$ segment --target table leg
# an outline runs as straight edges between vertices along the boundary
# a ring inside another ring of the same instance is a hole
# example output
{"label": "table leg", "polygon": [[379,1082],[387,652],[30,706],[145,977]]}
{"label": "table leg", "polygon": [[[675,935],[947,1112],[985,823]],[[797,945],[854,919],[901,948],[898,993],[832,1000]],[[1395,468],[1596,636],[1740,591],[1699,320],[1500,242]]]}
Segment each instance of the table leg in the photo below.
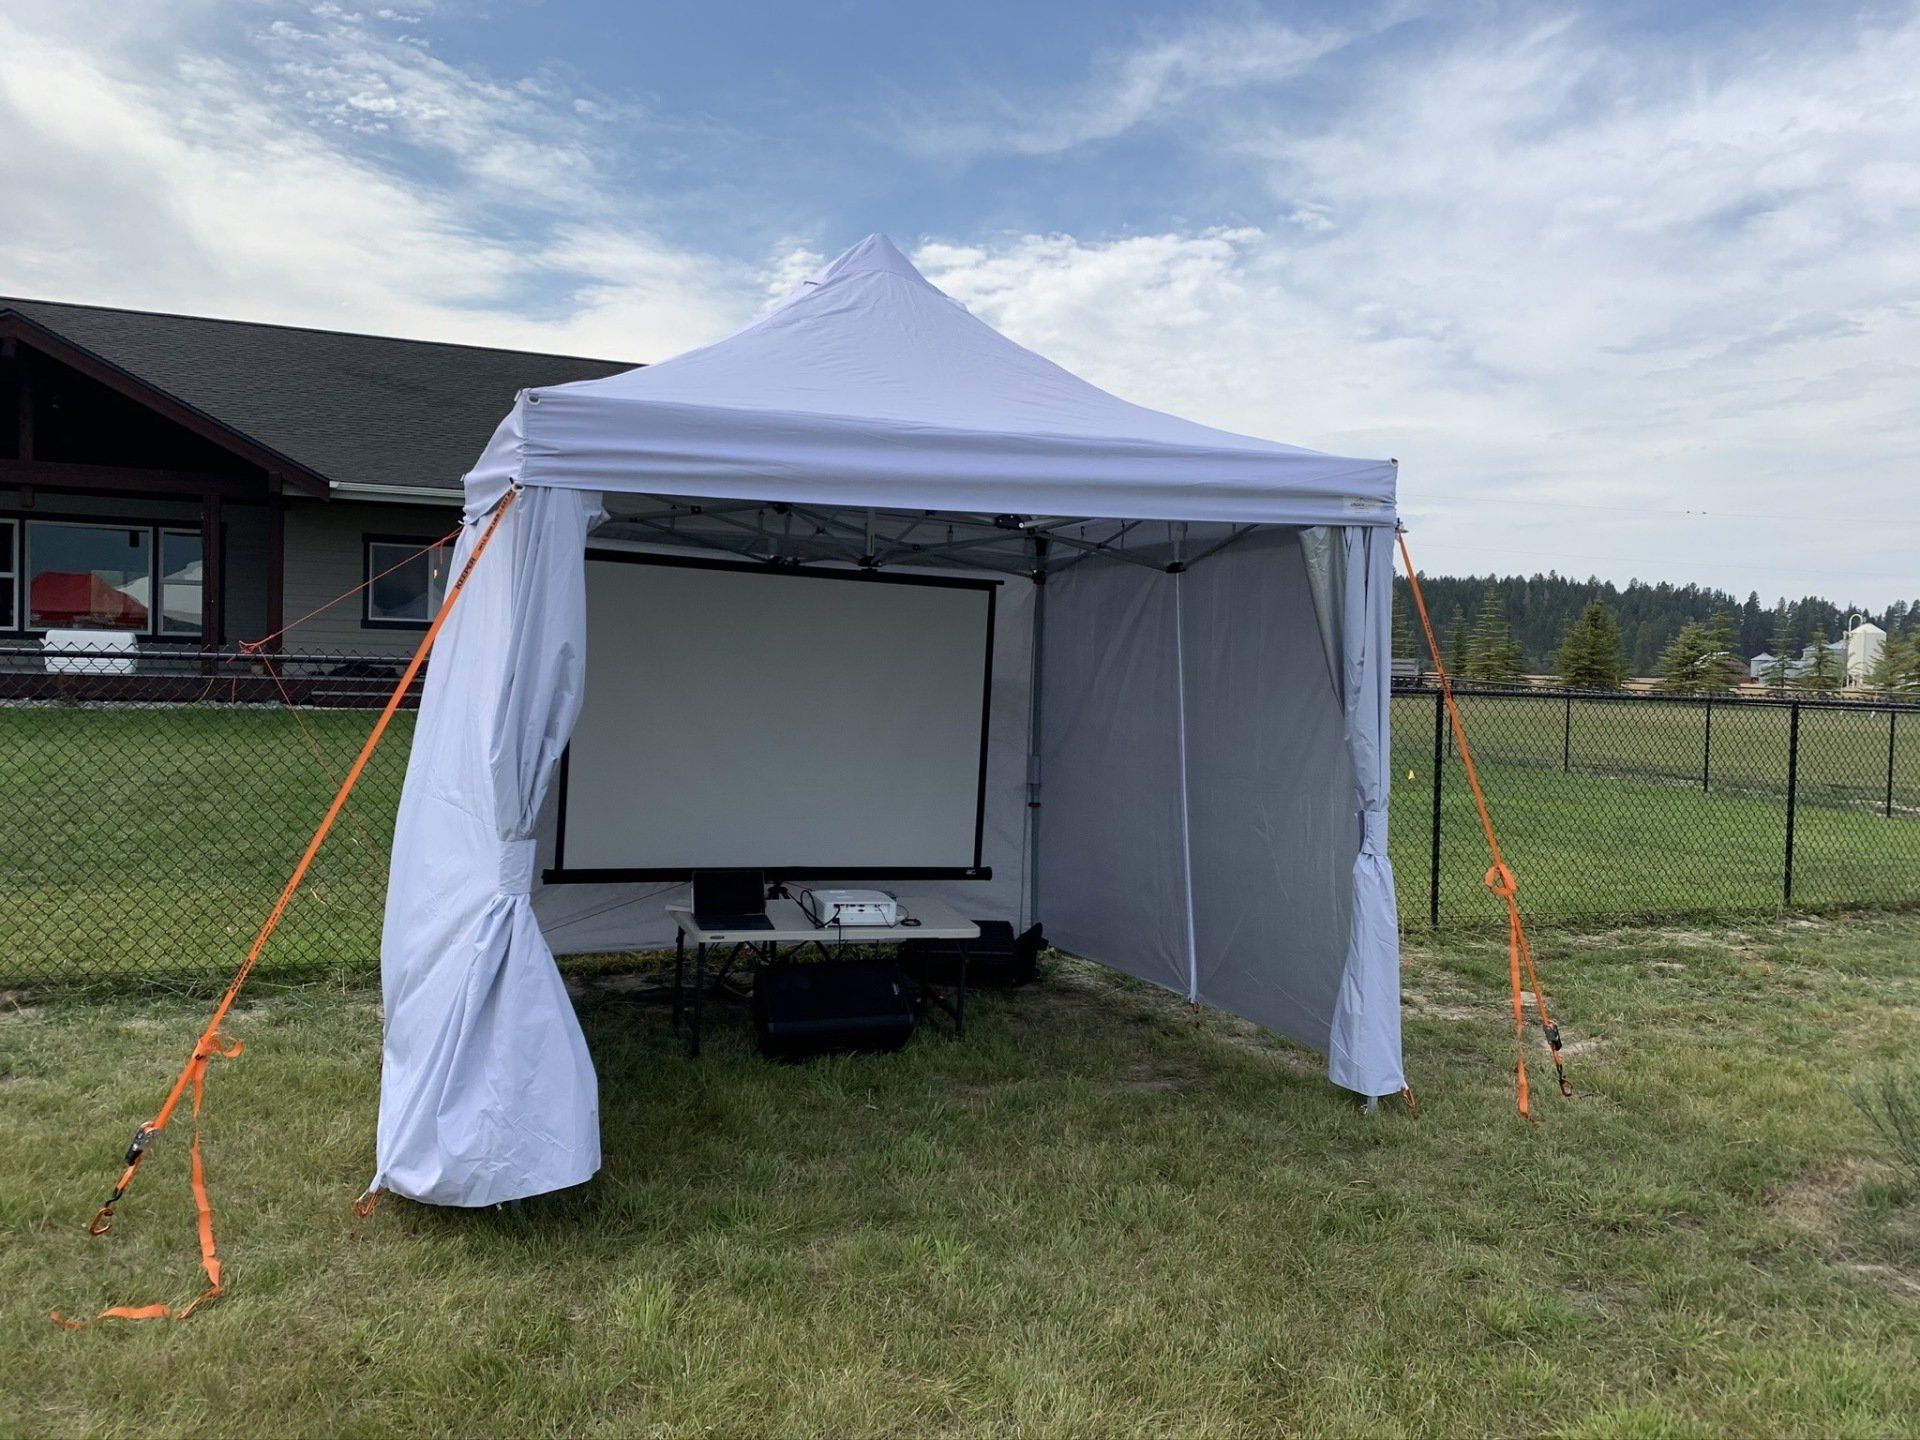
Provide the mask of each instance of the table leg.
{"label": "table leg", "polygon": [[696,945],[696,977],[693,997],[690,1054],[697,1058],[700,1053],[703,1000],[706,986],[706,963],[707,947],[704,941]]}
{"label": "table leg", "polygon": [[972,942],[963,940],[959,948],[957,1000],[956,1007],[956,1035],[964,1036],[967,990],[967,976],[969,959]]}
{"label": "table leg", "polygon": [[685,957],[685,939],[684,930],[676,928],[676,958],[672,1013],[672,1024],[676,1029],[681,1024],[684,1009]]}

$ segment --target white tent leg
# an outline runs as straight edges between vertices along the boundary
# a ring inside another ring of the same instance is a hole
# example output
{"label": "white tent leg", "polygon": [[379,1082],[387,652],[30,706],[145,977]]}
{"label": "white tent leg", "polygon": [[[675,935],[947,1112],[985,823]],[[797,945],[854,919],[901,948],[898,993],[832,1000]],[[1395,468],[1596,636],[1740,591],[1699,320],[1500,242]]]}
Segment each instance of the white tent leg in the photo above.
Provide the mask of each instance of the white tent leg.
{"label": "white tent leg", "polygon": [[1175,606],[1174,645],[1177,690],[1176,723],[1179,776],[1179,793],[1185,932],[1189,977],[1188,1001],[1195,1005],[1199,1003],[1188,782],[1187,723],[1182,598],[1184,567],[1181,562],[1186,528],[1182,523],[1174,546],[1175,568],[1173,573]]}

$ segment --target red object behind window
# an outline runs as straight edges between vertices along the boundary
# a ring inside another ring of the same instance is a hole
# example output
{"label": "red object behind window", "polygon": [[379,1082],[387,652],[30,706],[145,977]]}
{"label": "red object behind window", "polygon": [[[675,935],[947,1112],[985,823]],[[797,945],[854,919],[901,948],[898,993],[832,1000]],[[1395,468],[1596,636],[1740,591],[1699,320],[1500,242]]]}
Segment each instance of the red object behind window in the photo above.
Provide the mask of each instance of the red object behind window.
{"label": "red object behind window", "polygon": [[92,626],[119,629],[144,629],[148,622],[148,607],[92,573],[46,571],[32,578],[29,590],[30,623],[38,627]]}

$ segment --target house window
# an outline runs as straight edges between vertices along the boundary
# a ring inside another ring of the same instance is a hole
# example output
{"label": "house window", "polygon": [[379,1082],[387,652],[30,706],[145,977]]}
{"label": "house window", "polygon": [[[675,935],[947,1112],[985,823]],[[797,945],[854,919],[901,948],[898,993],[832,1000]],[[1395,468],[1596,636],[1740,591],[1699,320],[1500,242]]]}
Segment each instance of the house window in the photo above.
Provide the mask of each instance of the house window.
{"label": "house window", "polygon": [[27,526],[27,622],[34,629],[73,628],[151,632],[153,529],[148,526],[116,526],[86,523],[31,521]]}
{"label": "house window", "polygon": [[368,579],[364,616],[367,626],[425,628],[441,605],[446,590],[450,548],[434,545],[431,539],[369,537],[365,542],[365,573]]}
{"label": "house window", "polygon": [[200,635],[202,541],[198,530],[166,528],[150,522],[123,523],[10,518],[0,519],[0,628],[24,630],[73,629],[120,630],[148,636],[191,637]]}
{"label": "house window", "polygon": [[17,602],[17,541],[18,523],[10,519],[0,519],[0,630],[14,630],[18,625]]}
{"label": "house window", "polygon": [[197,531],[163,529],[160,533],[160,601],[157,611],[158,633],[171,636],[198,636],[201,632],[204,557],[201,534]]}

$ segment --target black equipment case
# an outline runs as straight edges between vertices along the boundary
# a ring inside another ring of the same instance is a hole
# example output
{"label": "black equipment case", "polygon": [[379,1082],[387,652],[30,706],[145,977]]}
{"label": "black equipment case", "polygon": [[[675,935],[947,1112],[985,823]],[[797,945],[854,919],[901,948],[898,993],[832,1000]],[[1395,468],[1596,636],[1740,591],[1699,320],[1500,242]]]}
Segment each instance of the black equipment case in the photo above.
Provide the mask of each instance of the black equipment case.
{"label": "black equipment case", "polygon": [[914,1031],[920,1007],[918,989],[896,964],[888,962],[836,961],[770,965],[756,972],[753,996],[753,1016],[760,1049],[769,1056],[795,1059],[822,1053],[853,1051],[895,1051],[902,1047]]}
{"label": "black equipment case", "polygon": [[1017,937],[1010,922],[979,920],[980,937],[973,941],[911,940],[901,945],[901,962],[908,974],[929,984],[946,987],[958,984],[961,950],[965,950],[968,986],[1019,986],[1036,979],[1037,958],[1046,945],[1041,926],[1036,923]]}

